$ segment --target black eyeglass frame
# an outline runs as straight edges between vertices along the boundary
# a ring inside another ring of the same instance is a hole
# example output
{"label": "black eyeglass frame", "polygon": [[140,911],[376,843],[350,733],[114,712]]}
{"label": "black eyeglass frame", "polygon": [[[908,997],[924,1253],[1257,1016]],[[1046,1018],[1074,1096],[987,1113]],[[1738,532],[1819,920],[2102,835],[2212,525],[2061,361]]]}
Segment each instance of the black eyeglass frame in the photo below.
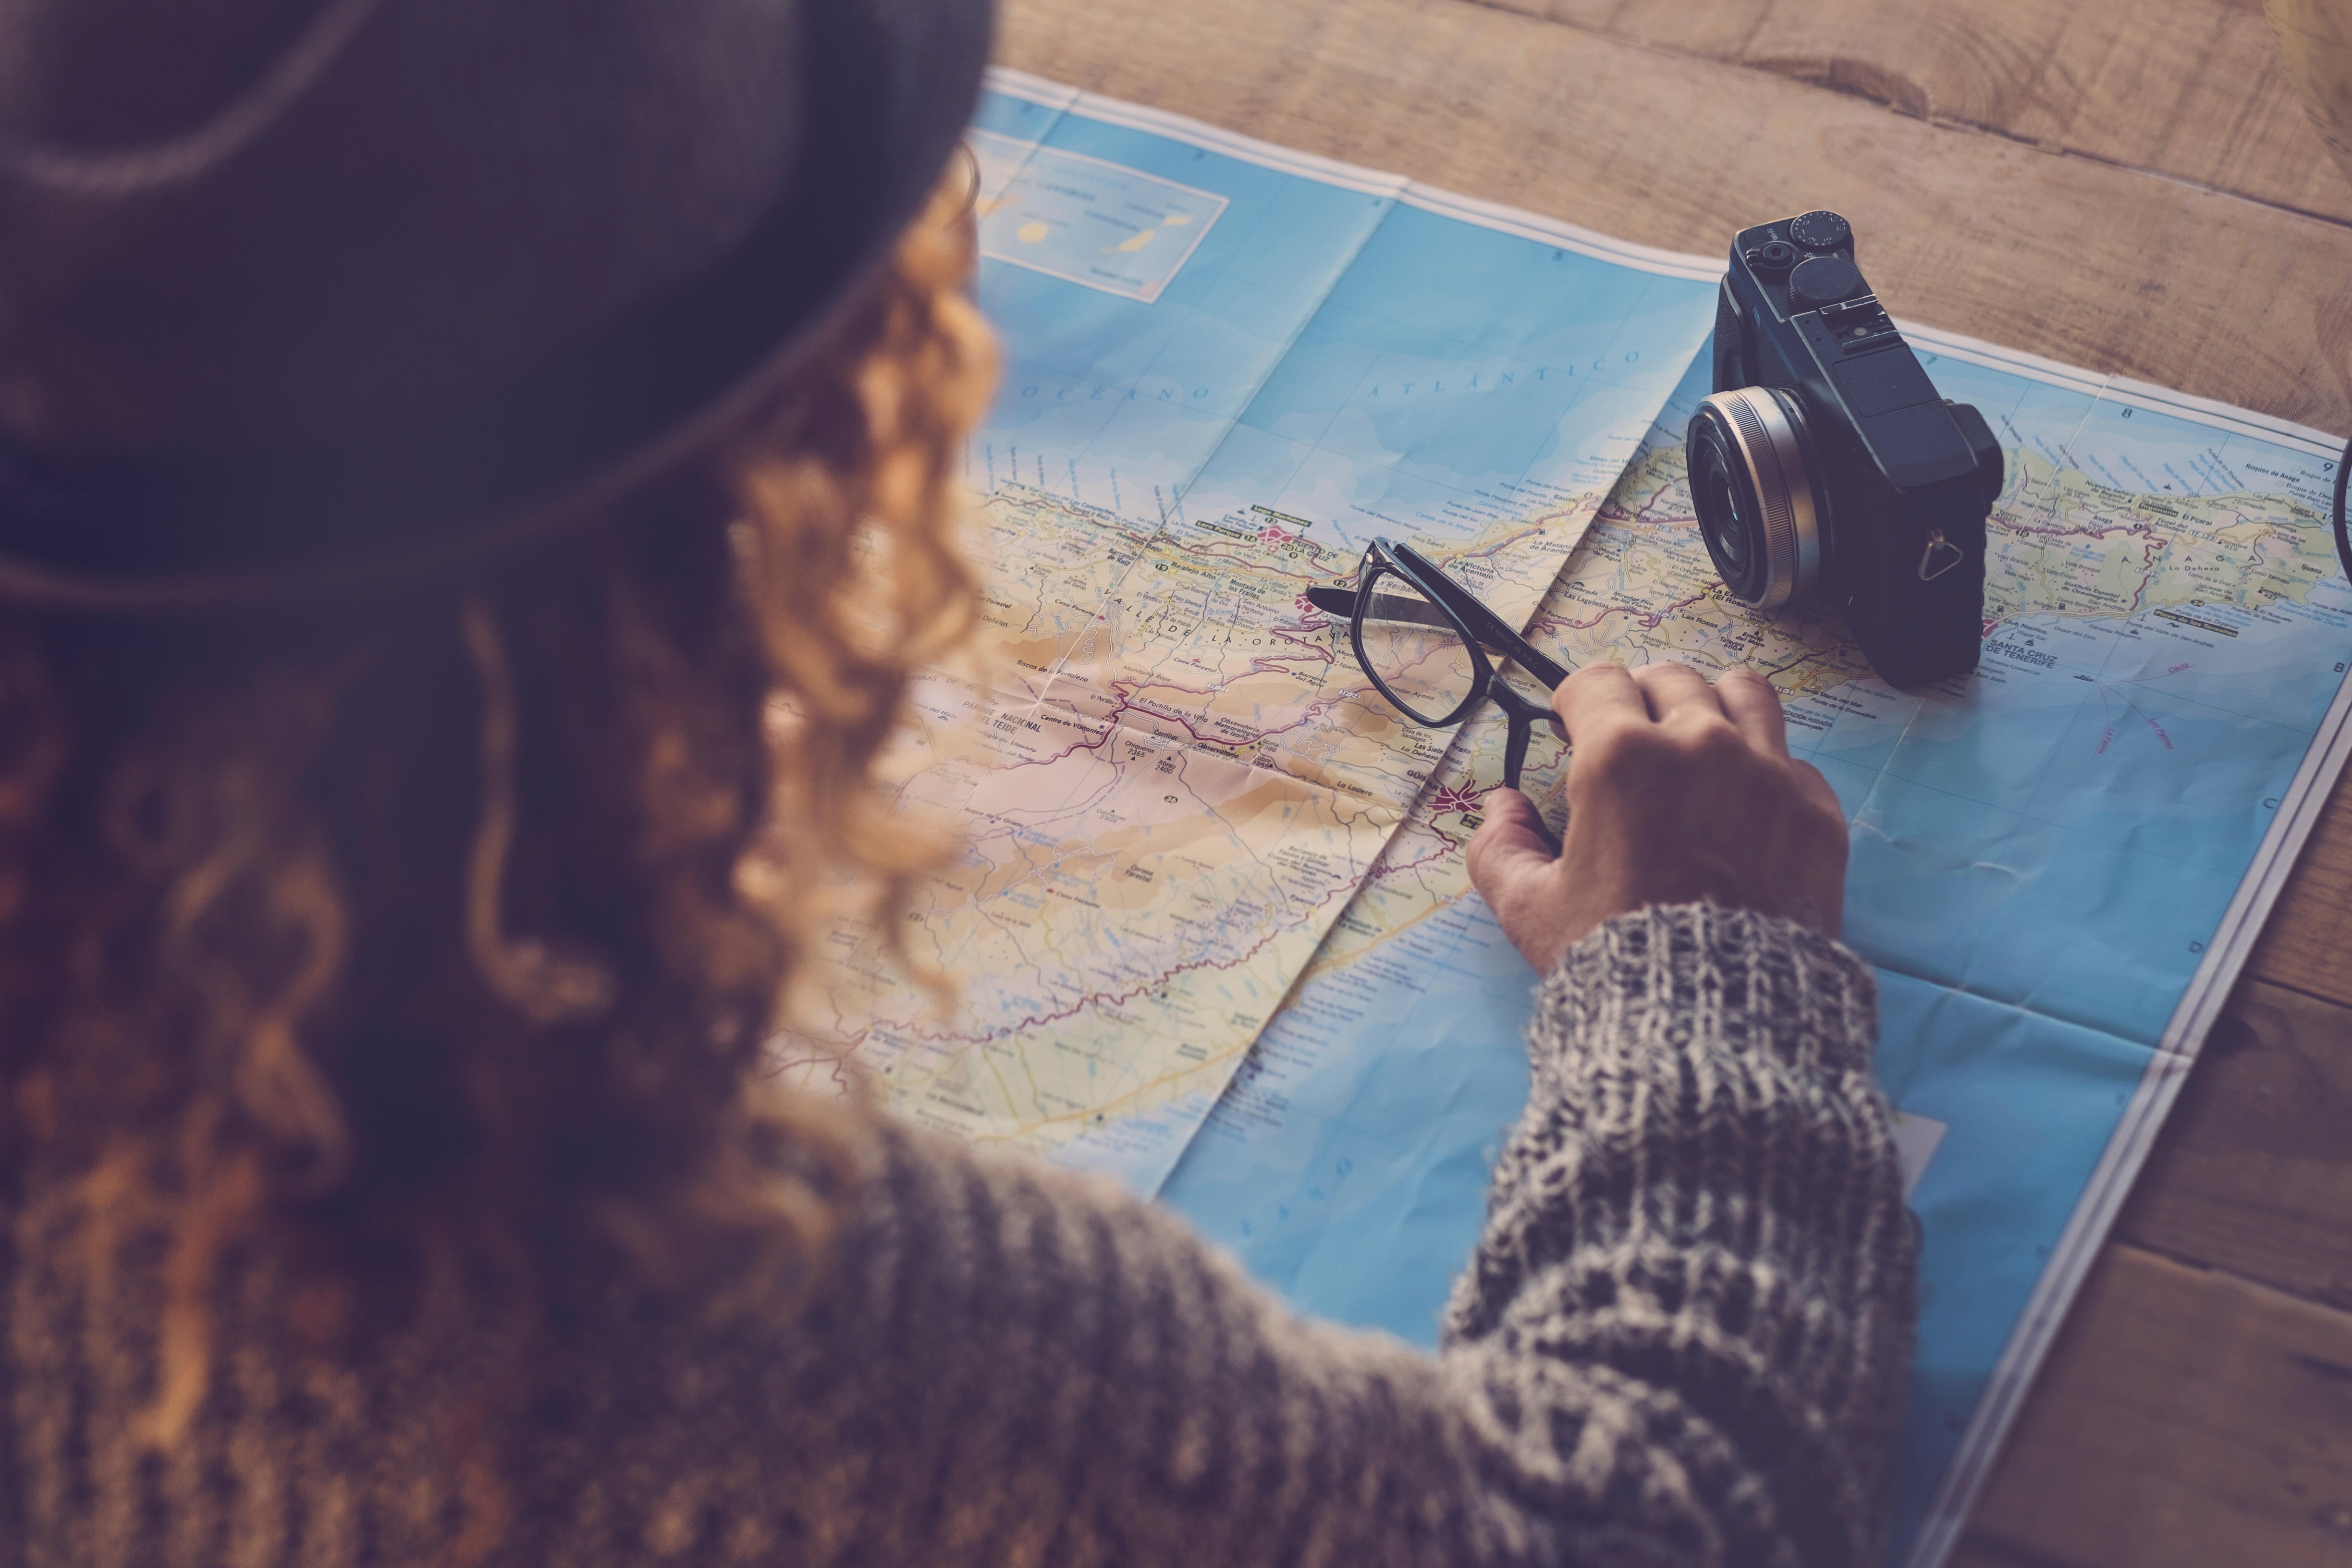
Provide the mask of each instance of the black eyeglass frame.
{"label": "black eyeglass frame", "polygon": [[[1350,644],[1360,668],[1387,701],[1424,728],[1445,728],[1462,721],[1481,701],[1493,697],[1509,725],[1505,755],[1504,784],[1517,789],[1535,723],[1551,721],[1552,713],[1502,681],[1488,652],[1518,666],[1550,690],[1567,679],[1568,669],[1535,648],[1467,589],[1408,544],[1375,537],[1360,563],[1356,589],[1311,588],[1305,596],[1320,610],[1349,618]],[[1468,693],[1456,707],[1442,718],[1426,718],[1388,687],[1364,653],[1363,621],[1375,598],[1374,588],[1385,571],[1418,591],[1428,605],[1395,598],[1381,609],[1383,617],[1451,626],[1468,650],[1475,673]],[[1428,617],[1432,607],[1443,616],[1442,623]]]}

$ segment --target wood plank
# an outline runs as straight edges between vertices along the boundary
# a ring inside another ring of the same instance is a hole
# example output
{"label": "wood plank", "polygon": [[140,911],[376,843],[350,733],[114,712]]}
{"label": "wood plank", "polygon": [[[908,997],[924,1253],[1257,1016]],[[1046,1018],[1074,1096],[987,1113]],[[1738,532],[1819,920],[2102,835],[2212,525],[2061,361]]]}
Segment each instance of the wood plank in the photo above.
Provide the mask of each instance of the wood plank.
{"label": "wood plank", "polygon": [[2323,816],[2309,837],[2246,964],[2245,973],[2352,1006],[2352,772],[2338,779]]}
{"label": "wood plank", "polygon": [[1835,206],[1855,221],[1866,270],[1897,313],[2105,371],[2116,371],[2336,430],[2352,426],[2352,229],[1999,137],[1892,114],[1867,100],[1741,67],[1677,55],[1460,0],[1362,0],[1284,6],[1251,0],[1013,0],[1001,23],[1000,58],[1045,76],[1192,115],[1243,132],[1544,212],[1646,244],[1713,254],[1738,224],[1816,205]]}
{"label": "wood plank", "polygon": [[2339,1568],[2352,1558],[2352,1316],[2122,1246],[2111,1246],[2089,1281],[2024,1411],[1972,1521],[1972,1532],[1990,1544],[2084,1568],[2213,1568],[2220,1564],[2262,1564],[2265,1568]]}
{"label": "wood plank", "polygon": [[2352,219],[2352,188],[2294,97],[2260,5],[2241,0],[2143,0],[2142,4],[2072,6],[2031,0],[1948,0],[1928,6],[1892,0],[1488,0],[1499,6],[1665,49],[1741,64],[1864,96],[1907,114],[1966,125],[2340,221]]}
{"label": "wood plank", "polygon": [[2116,1228],[2117,1238],[2342,1308],[2352,1309],[2352,1009],[2256,981],[2242,983],[2210,1036]]}

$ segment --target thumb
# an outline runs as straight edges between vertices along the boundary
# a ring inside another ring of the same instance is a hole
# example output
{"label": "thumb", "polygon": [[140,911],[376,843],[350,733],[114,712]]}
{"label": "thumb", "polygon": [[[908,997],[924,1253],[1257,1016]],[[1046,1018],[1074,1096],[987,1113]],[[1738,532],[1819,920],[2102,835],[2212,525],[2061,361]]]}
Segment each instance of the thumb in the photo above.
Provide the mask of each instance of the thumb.
{"label": "thumb", "polygon": [[1537,809],[1524,794],[1514,788],[1498,787],[1487,793],[1482,803],[1483,823],[1468,844],[1466,857],[1472,881],[1491,906],[1507,902],[1509,889],[1532,876],[1551,874],[1556,867],[1555,853]]}

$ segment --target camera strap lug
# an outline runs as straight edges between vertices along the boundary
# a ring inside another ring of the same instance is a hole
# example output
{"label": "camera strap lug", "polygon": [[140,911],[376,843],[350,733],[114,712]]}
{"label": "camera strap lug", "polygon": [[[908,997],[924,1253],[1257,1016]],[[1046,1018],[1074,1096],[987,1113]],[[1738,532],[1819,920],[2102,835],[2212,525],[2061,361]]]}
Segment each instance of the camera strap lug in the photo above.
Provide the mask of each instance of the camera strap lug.
{"label": "camera strap lug", "polygon": [[1957,546],[1948,542],[1941,530],[1931,530],[1916,569],[1917,578],[1923,582],[1932,581],[1959,563],[1964,558],[1964,552]]}

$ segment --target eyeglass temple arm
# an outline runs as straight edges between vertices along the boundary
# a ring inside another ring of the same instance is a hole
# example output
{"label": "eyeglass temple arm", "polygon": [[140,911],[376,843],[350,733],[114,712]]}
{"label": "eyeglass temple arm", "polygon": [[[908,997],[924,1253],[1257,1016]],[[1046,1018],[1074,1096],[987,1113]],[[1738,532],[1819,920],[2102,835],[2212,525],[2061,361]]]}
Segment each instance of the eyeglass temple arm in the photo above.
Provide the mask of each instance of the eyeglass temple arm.
{"label": "eyeglass temple arm", "polygon": [[[1425,601],[1402,595],[1375,593],[1371,610],[1379,618],[1449,627],[1454,624],[1444,610]],[[1359,595],[1354,589],[1318,587],[1307,590],[1306,598],[1318,608],[1341,619],[1352,619]]]}
{"label": "eyeglass temple arm", "polygon": [[1529,645],[1516,628],[1504,621],[1462,584],[1408,544],[1391,545],[1391,554],[1420,579],[1417,584],[1458,614],[1481,642],[1501,653],[1552,689],[1567,679],[1567,669]]}
{"label": "eyeglass temple arm", "polygon": [[1515,712],[1510,714],[1504,766],[1504,781],[1513,789],[1518,786],[1532,733],[1532,722],[1523,714]]}
{"label": "eyeglass temple arm", "polygon": [[[1548,710],[1498,684],[1496,694],[1508,721],[1502,782],[1508,788],[1520,789],[1523,767],[1536,722],[1551,718]],[[1556,858],[1562,851],[1561,840],[1539,819],[1535,826],[1536,831]]]}

